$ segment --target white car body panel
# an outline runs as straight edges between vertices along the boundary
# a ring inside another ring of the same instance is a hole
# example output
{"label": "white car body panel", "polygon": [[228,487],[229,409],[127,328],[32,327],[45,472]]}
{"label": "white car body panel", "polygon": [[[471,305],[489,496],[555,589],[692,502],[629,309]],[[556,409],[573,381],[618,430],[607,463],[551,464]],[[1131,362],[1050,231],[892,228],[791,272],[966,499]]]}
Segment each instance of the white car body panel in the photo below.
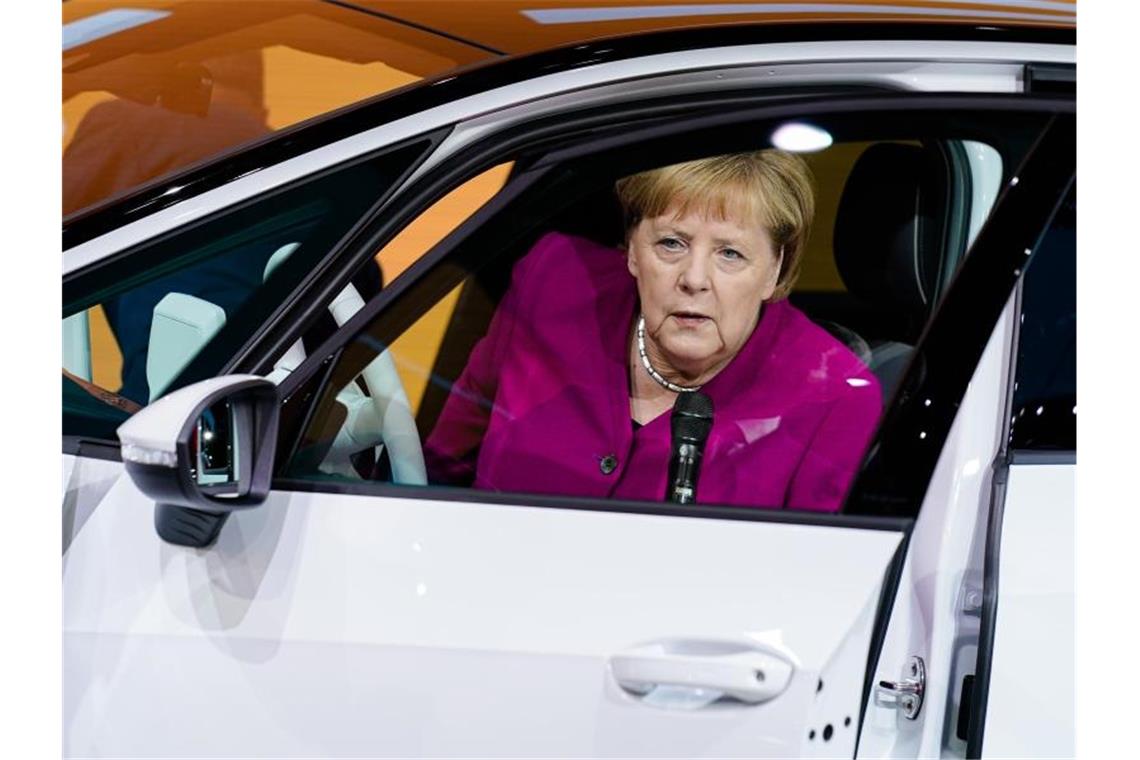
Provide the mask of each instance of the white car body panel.
{"label": "white car body panel", "polygon": [[580,109],[588,96],[591,106],[642,99],[751,87],[834,85],[865,85],[897,90],[1008,93],[1021,91],[1023,66],[1017,63],[995,62],[980,63],[966,62],[949,63],[908,60],[863,60],[854,65],[850,62],[785,63],[712,69],[621,82],[591,89],[589,93],[570,92],[479,116],[459,124],[434,152],[430,159],[420,166],[406,182],[410,182],[463,148],[505,128],[551,114]]}
{"label": "white car body panel", "polygon": [[69,559],[68,550],[75,535],[79,532],[118,479],[125,473],[123,464],[119,461],[77,456],[70,454],[63,454],[63,475],[62,527],[63,535],[63,559],[65,566]]}
{"label": "white car body panel", "polygon": [[998,574],[998,597],[983,746],[984,757],[1073,757],[1075,753],[1075,596],[1075,464],[1015,464],[1010,467],[1002,520]]}
{"label": "white car body panel", "polygon": [[[273,166],[267,167],[205,194],[188,199],[65,251],[63,263],[65,276],[118,251],[140,243],[178,225],[184,224],[322,169],[394,143],[447,126],[525,102],[536,101],[572,91],[622,81],[657,77],[665,73],[677,73],[733,67],[831,61],[853,65],[893,61],[918,66],[924,62],[957,62],[965,64],[1041,62],[1074,63],[1074,46],[956,41],[860,41],[779,43],[696,50],[640,57],[632,60],[593,65],[520,82],[434,108],[366,131]],[[957,89],[963,77],[940,75],[923,87],[915,73],[914,89]],[[1008,77],[999,77],[999,91],[1010,91]],[[993,81],[984,77],[977,81]]]}
{"label": "white car body panel", "polygon": [[[276,493],[260,508],[233,515],[213,549],[197,551],[163,544],[153,532],[151,502],[122,477],[72,545],[65,571],[65,753],[75,756],[165,755],[176,732],[179,751],[188,755],[330,756],[345,755],[559,755],[784,756],[800,754],[805,722],[815,718],[819,674],[833,683],[835,720],[857,714],[871,626],[884,572],[901,538],[889,531],[308,493]],[[607,658],[640,644],[674,636],[691,640],[748,641],[784,654],[796,667],[789,689],[771,702],[750,706],[716,704],[690,713],[642,705],[621,690],[607,672]],[[854,727],[829,745],[854,747]],[[193,715],[193,725],[177,725],[184,715]]]}
{"label": "white car body panel", "polygon": [[917,656],[925,661],[927,697],[916,720],[907,720],[896,708],[876,704],[873,692],[868,698],[858,758],[965,757],[965,743],[953,738],[953,725],[946,731],[945,720],[958,712],[947,708],[947,700],[957,700],[958,684],[949,682],[961,645],[958,618],[962,602],[963,581],[969,576],[976,545],[984,541],[990,502],[991,466],[1000,448],[1002,413],[1010,361],[1009,349],[1016,312],[1012,297],[998,322],[971,381],[947,439],[912,534],[874,681],[900,679],[908,657]]}

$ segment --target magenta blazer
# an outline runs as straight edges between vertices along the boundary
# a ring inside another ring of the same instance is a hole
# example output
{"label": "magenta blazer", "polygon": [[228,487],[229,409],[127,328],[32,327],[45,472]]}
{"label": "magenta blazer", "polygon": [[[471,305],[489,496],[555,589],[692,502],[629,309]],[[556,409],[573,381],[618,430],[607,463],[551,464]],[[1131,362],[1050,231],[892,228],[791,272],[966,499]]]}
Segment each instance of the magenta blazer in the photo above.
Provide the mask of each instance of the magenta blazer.
{"label": "magenta blazer", "polygon": [[[430,481],[497,491],[663,501],[671,449],[670,410],[636,430],[630,415],[627,339],[640,309],[635,281],[628,271],[624,252],[565,234],[549,233],[514,268],[511,286],[496,312],[487,335],[475,347],[424,447]],[[877,422],[882,404],[877,380],[852,352],[785,300],[766,304],[758,325],[737,356],[701,389],[713,400],[715,415],[698,481],[697,503],[835,511],[840,507]]]}

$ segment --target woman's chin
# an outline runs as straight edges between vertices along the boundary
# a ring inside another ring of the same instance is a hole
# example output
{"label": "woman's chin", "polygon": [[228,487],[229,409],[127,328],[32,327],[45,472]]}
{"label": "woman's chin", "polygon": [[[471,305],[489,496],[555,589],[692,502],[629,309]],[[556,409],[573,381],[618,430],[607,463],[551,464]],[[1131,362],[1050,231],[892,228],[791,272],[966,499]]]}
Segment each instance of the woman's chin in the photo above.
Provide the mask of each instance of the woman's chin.
{"label": "woman's chin", "polygon": [[676,346],[676,350],[667,349],[668,363],[672,369],[689,377],[698,377],[709,369],[717,361],[715,351],[710,351],[707,346],[682,345]]}

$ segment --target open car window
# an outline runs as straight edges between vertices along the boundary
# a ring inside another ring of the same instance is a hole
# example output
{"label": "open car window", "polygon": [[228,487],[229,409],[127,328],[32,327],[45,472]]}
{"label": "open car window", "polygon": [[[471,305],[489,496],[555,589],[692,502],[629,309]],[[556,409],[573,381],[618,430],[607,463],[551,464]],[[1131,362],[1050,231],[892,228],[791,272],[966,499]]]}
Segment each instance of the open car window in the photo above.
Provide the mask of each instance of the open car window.
{"label": "open car window", "polygon": [[[543,158],[518,157],[523,170],[474,226],[439,246],[437,267],[372,309],[372,321],[349,336],[317,383],[316,403],[281,470],[284,478],[322,488],[395,484],[593,498],[644,499],[656,486],[624,491],[626,460],[638,460],[638,442],[641,429],[669,424],[658,417],[644,426],[629,418],[628,390],[624,348],[636,331],[637,299],[627,282],[611,291],[595,285],[623,277],[625,230],[613,183],[628,174],[715,154],[697,145],[717,145],[725,152],[769,149],[785,120],[717,128],[632,145],[581,147]],[[800,152],[814,176],[816,213],[791,295],[764,309],[812,336],[810,357],[773,342],[770,354],[749,354],[755,366],[735,369],[734,391],[753,395],[763,383],[782,383],[777,365],[798,365],[803,379],[825,379],[832,389],[825,412],[819,398],[787,401],[752,415],[729,409],[732,433],[721,435],[701,478],[738,479],[739,485],[708,489],[715,504],[836,511],[858,468],[883,410],[889,408],[921,336],[979,234],[1002,188],[1044,126],[1044,117],[1016,112],[820,116],[810,123],[828,142]],[[583,445],[569,433],[580,420],[562,424],[585,405],[598,402],[583,389],[611,383],[605,412],[588,412],[621,434],[604,445]],[[763,460],[787,471],[773,482],[749,480],[748,451],[767,446]],[[485,434],[498,416],[512,421],[487,455]],[[505,366],[516,385],[505,392],[498,381]],[[598,357],[621,363],[616,373],[601,369]],[[648,460],[668,464],[668,452],[656,451]],[[591,353],[591,346],[609,342],[611,353]],[[710,463],[718,451],[726,460],[719,470]]]}

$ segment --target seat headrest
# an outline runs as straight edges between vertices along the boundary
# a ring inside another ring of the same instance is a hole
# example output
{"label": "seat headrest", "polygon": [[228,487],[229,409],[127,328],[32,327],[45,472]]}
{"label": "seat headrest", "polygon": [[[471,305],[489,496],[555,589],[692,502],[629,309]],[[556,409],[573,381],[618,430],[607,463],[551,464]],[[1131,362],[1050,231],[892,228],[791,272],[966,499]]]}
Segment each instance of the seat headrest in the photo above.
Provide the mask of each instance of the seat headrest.
{"label": "seat headrest", "polygon": [[912,328],[916,329],[925,322],[940,287],[943,268],[950,185],[946,162],[937,150],[923,146],[895,143],[880,143],[871,146],[858,158],[848,178],[839,204],[834,231],[833,247],[837,268],[849,291],[862,300],[900,311]]}

